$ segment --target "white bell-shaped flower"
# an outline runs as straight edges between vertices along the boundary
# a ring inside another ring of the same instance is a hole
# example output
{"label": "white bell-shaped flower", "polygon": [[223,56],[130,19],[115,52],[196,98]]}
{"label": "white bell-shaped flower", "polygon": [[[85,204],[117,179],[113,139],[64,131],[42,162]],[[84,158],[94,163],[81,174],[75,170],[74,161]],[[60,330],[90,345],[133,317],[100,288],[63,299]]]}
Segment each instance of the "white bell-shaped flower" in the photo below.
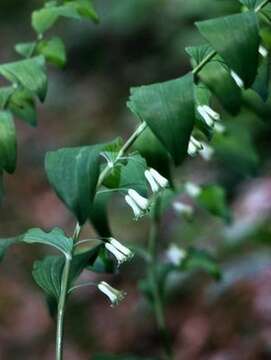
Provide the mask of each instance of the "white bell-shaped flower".
{"label": "white bell-shaped flower", "polygon": [[118,304],[123,300],[125,296],[125,292],[118,290],[112,287],[107,283],[104,281],[103,281],[98,284],[98,289],[108,297],[112,305],[111,306],[117,305]]}
{"label": "white bell-shaped flower", "polygon": [[188,216],[194,215],[193,214],[194,211],[192,206],[184,203],[180,201],[174,201],[172,207],[173,205],[173,209],[177,212],[176,213],[183,215]]}
{"label": "white bell-shaped flower", "polygon": [[150,172],[152,176],[161,188],[163,188],[167,187],[169,183],[167,179],[160,174],[159,172],[152,168],[150,168]]}
{"label": "white bell-shaped flower", "polygon": [[119,265],[126,261],[127,260],[127,256],[125,255],[116,248],[110,243],[106,243],[105,246],[106,249],[112,254],[113,254],[117,261]]}
{"label": "white bell-shaped flower", "polygon": [[214,131],[217,133],[221,134],[225,133],[226,129],[226,127],[221,123],[216,122],[214,126]]}
{"label": "white bell-shaped flower", "polygon": [[220,120],[220,114],[216,112],[210,107],[207,105],[201,105],[197,107],[197,110],[208,126],[213,127],[214,127],[216,121]]}
{"label": "white bell-shaped flower", "polygon": [[145,173],[144,173],[147,180],[150,186],[153,193],[158,192],[159,190],[159,186],[151,174],[149,170],[146,170]]}
{"label": "white bell-shaped flower", "polygon": [[115,239],[111,237],[112,238],[109,238],[105,245],[105,248],[114,255],[117,260],[118,264],[119,265],[131,259],[134,255],[132,251],[128,248]]}
{"label": "white bell-shaped flower", "polygon": [[180,248],[176,245],[172,243],[166,253],[166,256],[168,260],[172,263],[177,266],[181,265],[181,264],[183,260],[187,255],[186,251]]}
{"label": "white bell-shaped flower", "polygon": [[129,195],[126,195],[125,198],[125,200],[127,203],[132,209],[134,213],[135,217],[135,218],[139,218],[141,216],[142,212],[141,210],[134,201]]}
{"label": "white bell-shaped flower", "polygon": [[231,69],[230,74],[231,76],[237,85],[238,87],[242,88],[244,87],[244,83],[242,79],[241,79],[237,73],[232,70]]}
{"label": "white bell-shaped flower", "polygon": [[125,200],[127,203],[132,209],[134,213],[136,219],[137,219],[144,215],[146,211],[147,211],[149,207],[149,203],[148,199],[145,198],[139,194],[134,190],[133,189],[129,189],[128,191],[128,195],[125,196]]}
{"label": "white bell-shaped flower", "polygon": [[194,183],[190,182],[186,182],[185,185],[185,189],[188,195],[192,197],[193,198],[197,197],[198,196],[199,196],[202,190],[199,186]]}
{"label": "white bell-shaped flower", "polygon": [[127,247],[122,244],[117,240],[116,239],[111,237],[109,240],[110,244],[115,247],[118,251],[122,252],[127,258],[132,258],[134,255],[132,251]]}
{"label": "white bell-shaped flower", "polygon": [[204,148],[200,150],[199,153],[202,158],[207,161],[211,160],[212,156],[213,158],[214,152],[214,148],[209,145],[206,143],[202,143],[203,147]]}
{"label": "white bell-shaped flower", "polygon": [[264,57],[267,57],[268,53],[268,51],[264,46],[260,45],[259,48],[259,50],[258,50],[260,54]]}
{"label": "white bell-shaped flower", "polygon": [[169,182],[168,181],[165,177],[162,176],[159,172],[152,168],[149,168],[151,169],[145,171],[145,176],[151,188],[152,192],[158,192],[159,190],[167,187]]}
{"label": "white bell-shaped flower", "polygon": [[137,192],[133,189],[129,189],[128,192],[128,194],[139,208],[142,210],[147,210],[148,206],[149,208],[149,203],[148,199],[147,199],[142,196]]}
{"label": "white bell-shaped flower", "polygon": [[194,156],[198,154],[198,153],[203,147],[201,142],[197,140],[192,136],[191,135],[187,151],[190,156]]}

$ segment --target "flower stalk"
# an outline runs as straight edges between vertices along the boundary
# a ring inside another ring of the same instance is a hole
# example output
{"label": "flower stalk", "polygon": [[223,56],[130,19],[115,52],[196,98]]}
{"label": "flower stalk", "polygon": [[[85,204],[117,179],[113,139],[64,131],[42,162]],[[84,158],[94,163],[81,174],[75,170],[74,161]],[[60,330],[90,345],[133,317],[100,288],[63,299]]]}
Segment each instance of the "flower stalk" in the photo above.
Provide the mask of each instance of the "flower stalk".
{"label": "flower stalk", "polygon": [[[73,251],[70,257],[66,257],[62,275],[61,283],[61,287],[58,305],[57,318],[56,343],[56,360],[63,360],[63,345],[64,325],[64,321],[65,309],[67,300],[67,296],[69,292],[69,282],[71,266]],[[127,140],[123,146],[120,150],[115,160],[114,166],[119,160],[133,144],[139,136],[143,133],[147,126],[147,125],[144,121],[132,134]],[[112,166],[107,165],[101,173],[98,179],[97,186],[97,190],[100,188],[103,182],[106,177],[110,172],[112,170]],[[74,232],[73,237],[73,241],[74,247],[79,240],[82,227],[79,223],[77,223]]]}

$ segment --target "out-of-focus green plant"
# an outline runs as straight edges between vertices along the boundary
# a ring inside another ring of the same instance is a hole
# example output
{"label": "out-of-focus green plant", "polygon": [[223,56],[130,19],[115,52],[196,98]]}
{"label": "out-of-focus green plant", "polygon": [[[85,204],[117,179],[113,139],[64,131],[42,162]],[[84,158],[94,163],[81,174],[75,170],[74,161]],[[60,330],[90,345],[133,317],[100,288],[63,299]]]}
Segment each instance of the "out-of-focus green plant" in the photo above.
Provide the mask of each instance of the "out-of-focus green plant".
{"label": "out-of-focus green plant", "polygon": [[[56,350],[56,359],[61,360],[63,356],[63,329],[65,309],[70,293],[85,286],[94,286],[107,296],[113,305],[119,303],[125,295],[123,291],[115,289],[105,282],[80,282],[79,277],[83,270],[114,273],[123,262],[132,258],[133,252],[113,237],[108,220],[107,205],[113,192],[118,192],[133,212],[135,221],[146,215],[150,220],[150,233],[147,249],[134,249],[144,258],[146,265],[146,277],[140,283],[140,288],[153,309],[164,348],[164,357],[172,360],[174,356],[165,318],[165,293],[168,275],[173,271],[190,271],[201,267],[217,280],[221,276],[219,266],[208,251],[195,248],[181,248],[172,243],[163,259],[158,251],[159,229],[162,216],[169,207],[182,216],[188,218],[193,217],[193,207],[180,196],[186,196],[215,216],[220,216],[226,223],[231,220],[224,189],[217,185],[205,184],[200,186],[190,182],[173,184],[172,169],[181,165],[188,155],[193,156],[199,155],[207,161],[216,153],[223,158],[237,157],[245,171],[257,163],[257,156],[254,152],[250,130],[245,127],[228,127],[222,118],[227,114],[234,120],[238,119],[244,111],[251,111],[264,118],[269,109],[267,104],[269,79],[269,33],[271,6],[267,1],[243,0],[241,13],[198,22],[197,27],[207,42],[201,46],[186,48],[194,70],[179,78],[161,83],[133,88],[127,105],[139,121],[137,128],[126,141],[118,138],[108,143],[61,149],[47,153],[45,167],[48,179],[55,192],[75,217],[76,223],[73,235],[68,237],[62,229],[55,228],[48,232],[36,227],[17,237],[1,240],[0,247],[2,257],[10,245],[21,242],[30,244],[37,243],[49,245],[57,249],[61,255],[48,257],[34,263],[33,276],[38,285],[44,290],[52,316],[57,315]],[[45,39],[42,35],[61,17],[98,19],[88,0],[52,1],[33,13],[32,24],[38,35],[37,42],[16,45],[16,49],[26,60],[0,66],[0,73],[13,84],[2,90],[2,114],[0,126],[4,129],[0,144],[0,163],[3,170],[10,172],[14,171],[16,154],[15,135],[11,112],[18,114],[30,123],[35,123],[34,95],[44,101],[46,92],[45,59],[61,66],[65,61],[64,46],[59,38]],[[97,237],[84,239],[79,237],[86,222],[91,222],[97,231]]]}
{"label": "out-of-focus green plant", "polygon": [[[46,35],[47,31],[62,17],[73,19],[86,19],[97,22],[98,20],[97,16],[90,1],[84,0],[67,0],[65,1],[49,1],[40,9],[33,12],[32,17],[32,26],[37,36],[36,40],[26,43],[20,43],[15,46],[15,51],[25,59],[0,65],[0,74],[11,84],[0,88],[0,106],[1,110],[0,115],[0,168],[1,184],[3,181],[3,172],[13,173],[16,167],[17,153],[16,129],[13,117],[15,116],[33,126],[37,126],[37,120],[36,99],[44,102],[47,92],[47,80],[46,63],[52,64],[62,68],[66,62],[66,55],[65,46],[61,38],[56,36]],[[1,185],[0,194],[1,201],[3,194],[3,188]]]}

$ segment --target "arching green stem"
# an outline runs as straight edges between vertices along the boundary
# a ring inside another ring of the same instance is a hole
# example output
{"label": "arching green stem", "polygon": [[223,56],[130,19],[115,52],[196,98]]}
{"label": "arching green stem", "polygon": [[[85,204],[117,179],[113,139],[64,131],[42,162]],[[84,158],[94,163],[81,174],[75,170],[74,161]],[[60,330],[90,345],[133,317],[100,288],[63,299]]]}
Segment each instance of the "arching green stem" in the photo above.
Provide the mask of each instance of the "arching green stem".
{"label": "arching green stem", "polygon": [[[66,257],[62,275],[61,284],[61,289],[58,306],[57,322],[56,341],[56,360],[63,360],[63,336],[64,322],[65,308],[67,299],[67,295],[69,291],[69,282],[70,272],[73,253],[70,257]],[[145,122],[142,122],[139,126],[127,140],[123,146],[120,150],[115,160],[114,165],[124,155],[146,128],[147,126]],[[99,189],[107,175],[109,174],[112,169],[108,164],[100,175],[97,184],[97,190]],[[79,239],[82,228],[79,223],[77,223],[74,231],[73,238],[74,247],[79,240]]]}

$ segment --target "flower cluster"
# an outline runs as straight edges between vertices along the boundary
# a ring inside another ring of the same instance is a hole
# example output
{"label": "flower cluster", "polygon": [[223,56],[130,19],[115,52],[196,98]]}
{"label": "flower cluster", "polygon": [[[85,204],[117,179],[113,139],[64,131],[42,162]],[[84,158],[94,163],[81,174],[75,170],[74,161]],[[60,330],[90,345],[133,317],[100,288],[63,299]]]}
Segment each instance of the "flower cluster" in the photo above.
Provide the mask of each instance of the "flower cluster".
{"label": "flower cluster", "polygon": [[[137,219],[143,216],[149,210],[150,206],[150,200],[142,196],[136,191],[133,189],[128,189],[128,194],[124,197],[127,203],[132,209],[134,213],[135,218]],[[169,184],[168,180],[159,173],[159,172],[152,168],[145,171],[145,176],[148,183],[153,193],[156,193],[166,188]]]}
{"label": "flower cluster", "polygon": [[[125,197],[126,202],[132,209],[134,213],[136,219],[144,215],[148,210],[150,206],[150,200],[142,196],[136,191],[133,189],[129,189],[128,193]],[[116,259],[119,267],[123,262],[130,260],[134,255],[132,251],[114,238],[110,237],[111,238],[106,239],[105,246],[106,250],[110,252]],[[154,169],[151,168],[145,171],[145,176],[148,183],[153,193],[156,193],[161,190],[168,186],[168,180],[165,178]],[[98,284],[98,289],[102,292],[108,297],[111,302],[113,306],[119,303],[125,297],[125,293],[112,287],[107,283],[103,281]]]}

